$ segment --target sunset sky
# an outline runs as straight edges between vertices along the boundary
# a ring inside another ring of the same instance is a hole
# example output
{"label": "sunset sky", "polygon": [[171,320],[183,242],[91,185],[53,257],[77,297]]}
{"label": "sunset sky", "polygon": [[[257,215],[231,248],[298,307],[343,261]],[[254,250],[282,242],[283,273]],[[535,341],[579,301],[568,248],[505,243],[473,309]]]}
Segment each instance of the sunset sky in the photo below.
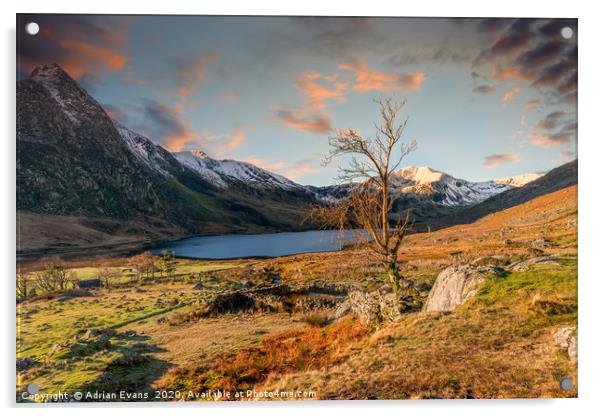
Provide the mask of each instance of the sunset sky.
{"label": "sunset sky", "polygon": [[[18,15],[18,79],[26,78],[36,65],[57,62],[101,103],[112,117],[172,151],[202,149],[214,157],[245,160],[305,184],[322,185],[333,183],[337,165],[322,167],[320,161],[328,150],[328,137],[338,128],[355,128],[368,137],[374,133],[373,122],[378,120],[374,99],[389,97],[408,100],[402,115],[409,117],[405,139],[418,141],[418,149],[407,158],[405,165],[428,166],[468,180],[482,180],[548,170],[576,157],[577,20],[542,19],[343,18],[286,17],[140,16]],[[26,35],[24,26],[32,20],[41,26],[37,36]],[[573,30],[570,40],[560,36],[566,26]]]}

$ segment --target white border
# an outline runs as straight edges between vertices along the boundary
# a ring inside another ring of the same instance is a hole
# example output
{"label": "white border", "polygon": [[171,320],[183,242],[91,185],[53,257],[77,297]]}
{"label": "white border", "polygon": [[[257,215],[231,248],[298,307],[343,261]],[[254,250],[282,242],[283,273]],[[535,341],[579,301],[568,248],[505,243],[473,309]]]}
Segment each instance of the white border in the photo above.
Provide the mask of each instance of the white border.
{"label": "white border", "polygon": [[[579,190],[579,284],[579,362],[579,399],[549,400],[443,401],[401,402],[361,402],[225,403],[181,406],[151,404],[140,410],[146,414],[162,414],[173,411],[200,414],[206,413],[260,415],[268,413],[293,415],[317,412],[363,414],[372,408],[385,414],[477,414],[506,415],[510,413],[580,414],[601,406],[598,400],[600,384],[600,297],[602,293],[600,269],[600,247],[602,203],[599,193],[602,167],[599,158],[601,153],[600,114],[600,68],[599,39],[600,17],[594,2],[554,1],[529,2],[522,0],[507,0],[495,2],[460,0],[448,1],[423,0],[411,2],[374,0],[352,4],[347,0],[334,1],[310,0],[289,3],[273,0],[194,2],[185,0],[141,1],[100,0],[96,2],[45,0],[23,0],[19,2],[2,2],[3,41],[1,45],[3,94],[1,118],[4,135],[1,140],[2,193],[1,216],[2,243],[0,251],[4,288],[2,309],[5,313],[1,322],[4,335],[0,344],[2,350],[1,385],[0,392],[2,404],[12,414],[39,412],[41,407],[14,406],[14,328],[15,174],[15,13],[80,13],[171,14],[325,15],[513,17],[579,17]],[[124,407],[118,403],[83,408],[79,405],[70,407],[45,406],[43,411],[52,414],[105,414],[108,408]]]}

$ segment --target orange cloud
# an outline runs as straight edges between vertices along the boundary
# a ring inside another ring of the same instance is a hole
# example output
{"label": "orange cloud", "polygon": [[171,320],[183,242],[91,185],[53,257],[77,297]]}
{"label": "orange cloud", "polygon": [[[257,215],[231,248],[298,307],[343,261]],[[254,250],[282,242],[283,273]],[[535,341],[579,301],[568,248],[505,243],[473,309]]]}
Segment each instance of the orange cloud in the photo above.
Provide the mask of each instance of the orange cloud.
{"label": "orange cloud", "polygon": [[516,86],[513,90],[507,91],[502,97],[502,102],[507,102],[513,99],[515,94],[517,94],[521,92],[522,90],[520,86]]}
{"label": "orange cloud", "polygon": [[277,173],[282,175],[289,179],[296,181],[303,176],[309,174],[319,173],[320,169],[317,167],[312,165],[313,159],[304,159],[291,163],[286,163],[281,161],[277,162],[270,162],[260,158],[253,157],[244,160],[245,162],[253,164],[268,171]]}
{"label": "orange cloud", "polygon": [[314,113],[303,110],[299,111],[293,111],[285,109],[280,109],[275,111],[276,115],[283,124],[293,128],[309,131],[313,133],[322,134],[327,133],[333,130],[331,123],[331,118],[329,114],[321,112]]}
{"label": "orange cloud", "polygon": [[242,145],[245,141],[246,138],[243,130],[235,130],[225,143],[217,144],[215,148],[215,153],[219,154],[219,155],[230,152],[236,149]]}
{"label": "orange cloud", "polygon": [[[325,108],[327,100],[335,100],[339,102],[345,102],[346,98],[345,94],[348,88],[348,83],[338,81],[338,75],[336,74],[325,76],[317,72],[309,72],[298,77],[295,81],[295,86],[302,94],[313,109],[317,110]],[[320,80],[324,80],[332,84],[330,88],[319,83]]]}
{"label": "orange cloud", "polygon": [[548,148],[560,145],[569,143],[571,140],[571,135],[568,133],[562,131],[557,133],[551,134],[540,134],[533,132],[528,132],[528,137],[532,144]]}
{"label": "orange cloud", "polygon": [[493,154],[485,157],[485,161],[482,165],[484,168],[489,169],[493,168],[501,164],[508,163],[514,163],[518,162],[518,156],[515,154]]}
{"label": "orange cloud", "polygon": [[[34,37],[23,37],[23,46],[18,52],[19,56],[18,63],[20,69],[28,72],[37,66],[54,62],[58,64],[74,79],[80,80],[85,77],[89,79],[96,79],[107,73],[118,71],[123,69],[128,61],[128,55],[122,50],[126,44],[127,26],[124,20],[114,21],[110,24],[104,23],[99,19],[85,18],[74,15],[59,15],[47,16],[41,15],[36,17],[36,21],[41,25],[40,33]],[[25,24],[28,20],[21,18],[17,19],[19,25]]]}
{"label": "orange cloud", "polygon": [[516,68],[508,67],[503,67],[499,64],[494,66],[491,74],[493,78],[501,81],[505,81],[509,79],[527,80],[530,78],[527,73]]}
{"label": "orange cloud", "polygon": [[355,58],[348,62],[339,65],[339,69],[352,72],[354,73],[355,81],[354,90],[358,92],[363,93],[372,90],[387,92],[396,89],[412,91],[418,90],[426,79],[426,75],[420,72],[410,73],[386,73],[371,69],[361,59]]}
{"label": "orange cloud", "polygon": [[540,99],[534,99],[529,101],[525,104],[525,105],[524,109],[525,111],[538,108],[541,106],[541,102]]}
{"label": "orange cloud", "polygon": [[138,79],[133,77],[132,71],[130,68],[122,78],[122,81],[132,84],[137,85],[143,85],[147,84],[145,79]]}
{"label": "orange cloud", "polygon": [[216,52],[210,52],[212,53],[199,54],[183,62],[176,66],[175,71],[176,76],[178,79],[178,85],[176,89],[176,93],[181,99],[185,99],[196,91],[200,86],[204,80],[207,74],[207,65],[218,62],[219,58],[219,54]]}
{"label": "orange cloud", "polygon": [[57,37],[51,32],[47,32],[48,36],[53,37],[59,45],[70,53],[69,56],[65,57],[61,65],[70,76],[79,80],[88,72],[93,68],[95,70],[101,69],[107,72],[113,72],[123,69],[128,60],[127,56],[116,51],[111,47],[96,45],[80,40],[61,39]]}
{"label": "orange cloud", "polygon": [[188,144],[198,141],[199,136],[194,132],[190,130],[187,130],[178,135],[166,136],[162,139],[165,141],[165,148],[172,152],[182,151]]}

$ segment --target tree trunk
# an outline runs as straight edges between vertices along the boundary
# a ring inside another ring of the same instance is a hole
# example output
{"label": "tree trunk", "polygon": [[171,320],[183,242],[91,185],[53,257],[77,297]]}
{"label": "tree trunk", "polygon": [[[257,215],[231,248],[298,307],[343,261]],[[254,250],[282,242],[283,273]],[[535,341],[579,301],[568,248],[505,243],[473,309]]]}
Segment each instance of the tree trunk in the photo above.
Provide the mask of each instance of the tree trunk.
{"label": "tree trunk", "polygon": [[387,273],[389,277],[390,283],[397,298],[400,298],[402,295],[407,294],[408,291],[414,284],[412,280],[405,278],[400,274],[397,262],[397,258],[391,255],[387,260],[385,265],[387,269]]}

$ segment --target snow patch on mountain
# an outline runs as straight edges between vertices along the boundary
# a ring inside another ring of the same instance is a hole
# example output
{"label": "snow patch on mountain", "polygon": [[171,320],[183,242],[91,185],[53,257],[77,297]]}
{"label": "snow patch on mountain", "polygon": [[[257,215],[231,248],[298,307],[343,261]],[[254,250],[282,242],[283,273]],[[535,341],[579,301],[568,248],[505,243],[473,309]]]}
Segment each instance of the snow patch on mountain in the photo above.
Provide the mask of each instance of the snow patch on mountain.
{"label": "snow patch on mountain", "polygon": [[79,125],[83,117],[98,110],[99,105],[86,91],[81,88],[65,73],[61,67],[56,64],[48,64],[35,68],[31,74],[30,79],[43,86],[60,106],[65,114],[75,125]]}
{"label": "snow patch on mountain", "polygon": [[513,187],[520,187],[526,185],[526,184],[535,180],[545,175],[545,173],[531,173],[527,174],[524,174],[506,178],[496,179],[495,183],[509,185]]}
{"label": "snow patch on mountain", "polygon": [[156,171],[164,175],[169,176],[169,172],[163,168],[164,165],[169,163],[161,153],[160,148],[149,139],[129,129],[113,119],[114,125],[125,143],[137,159],[138,159],[151,169]]}
{"label": "snow patch on mountain", "polygon": [[250,163],[226,159],[224,160],[219,160],[209,157],[204,151],[187,151],[172,153],[178,161],[197,172],[200,176],[218,186],[223,188],[227,187],[229,183],[236,182],[241,182],[256,188],[277,188],[286,190],[305,189],[302,186],[280,175],[265,170]]}

